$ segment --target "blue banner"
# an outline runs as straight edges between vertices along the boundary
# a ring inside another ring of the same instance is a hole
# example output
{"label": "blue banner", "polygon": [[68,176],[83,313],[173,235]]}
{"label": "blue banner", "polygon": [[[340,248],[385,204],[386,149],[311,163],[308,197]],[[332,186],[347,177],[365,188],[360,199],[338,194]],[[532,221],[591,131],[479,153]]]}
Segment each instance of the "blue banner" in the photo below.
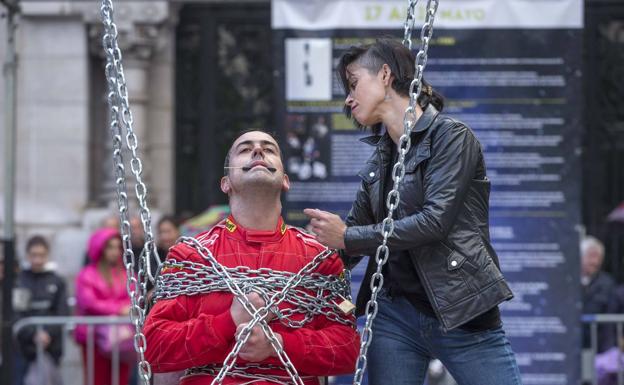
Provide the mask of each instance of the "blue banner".
{"label": "blue banner", "polygon": [[[488,175],[492,182],[490,221],[493,244],[500,257],[501,268],[515,295],[513,300],[501,306],[504,327],[516,354],[525,385],[564,385],[580,383],[580,300],[578,234],[574,226],[580,223],[580,141],[582,93],[581,60],[582,24],[582,0],[527,1],[507,0],[466,0],[441,2],[424,78],[446,97],[445,113],[468,124],[475,132],[485,151]],[[276,105],[278,131],[284,140],[285,160],[293,188],[286,196],[286,221],[304,226],[307,222],[301,211],[309,207],[331,211],[345,217],[361,180],[356,175],[373,149],[359,142],[358,138],[369,134],[355,130],[342,113],[344,93],[334,71],[337,59],[348,47],[382,36],[402,38],[405,1],[305,1],[273,0],[274,50],[276,54],[278,99]],[[353,272],[354,297],[365,267],[363,261]],[[418,21],[415,36],[420,34]]]}

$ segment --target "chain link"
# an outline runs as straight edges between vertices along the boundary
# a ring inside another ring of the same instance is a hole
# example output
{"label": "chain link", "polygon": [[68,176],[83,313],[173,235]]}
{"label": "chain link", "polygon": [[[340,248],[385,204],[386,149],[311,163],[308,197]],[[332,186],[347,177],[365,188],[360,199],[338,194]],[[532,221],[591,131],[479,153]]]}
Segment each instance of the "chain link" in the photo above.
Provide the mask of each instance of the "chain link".
{"label": "chain link", "polygon": [[[137,154],[138,142],[132,128],[133,121],[128,100],[128,95],[122,63],[122,56],[117,41],[117,28],[113,20],[113,5],[111,0],[102,0],[100,11],[104,28],[104,34],[102,40],[107,60],[105,68],[108,92],[107,96],[110,112],[110,126],[113,144],[113,158],[117,196],[120,219],[120,230],[124,249],[123,260],[127,275],[126,286],[131,302],[129,314],[132,323],[135,327],[134,347],[139,357],[138,368],[143,384],[148,385],[151,377],[151,365],[146,361],[144,353],[147,347],[145,336],[142,332],[145,318],[146,294],[147,278],[153,279],[150,266],[151,258],[158,260],[151,228],[151,215],[147,205],[147,190],[141,176],[142,170],[142,164]],[[138,272],[135,273],[136,262],[131,240],[131,229],[128,211],[129,207],[126,180],[126,170],[123,159],[122,138],[124,127],[126,131],[126,143],[131,152],[130,166],[136,182],[135,191],[140,208],[140,216],[145,236],[145,241],[143,251],[139,257]]]}
{"label": "chain link", "polygon": [[[409,150],[411,145],[410,137],[417,120],[417,101],[421,92],[423,71],[426,65],[429,45],[433,32],[433,25],[438,6],[438,0],[428,0],[426,7],[426,19],[421,31],[421,47],[416,57],[414,78],[410,86],[410,103],[405,112],[403,123],[404,133],[400,138],[398,146],[398,159],[392,170],[393,188],[389,193],[386,202],[388,214],[382,223],[383,241],[376,250],[375,259],[377,267],[371,278],[370,286],[371,290],[371,296],[365,308],[366,320],[361,337],[362,342],[359,356],[356,365],[353,385],[360,385],[367,366],[367,352],[373,337],[372,324],[378,312],[377,296],[383,286],[384,280],[382,272],[383,265],[387,262],[389,256],[388,239],[393,234],[394,226],[393,213],[398,205],[400,197],[399,187],[405,173],[405,156]],[[405,24],[405,36],[403,42],[411,50],[411,35],[415,17],[414,12],[417,1],[411,0],[408,4],[408,12]]]}

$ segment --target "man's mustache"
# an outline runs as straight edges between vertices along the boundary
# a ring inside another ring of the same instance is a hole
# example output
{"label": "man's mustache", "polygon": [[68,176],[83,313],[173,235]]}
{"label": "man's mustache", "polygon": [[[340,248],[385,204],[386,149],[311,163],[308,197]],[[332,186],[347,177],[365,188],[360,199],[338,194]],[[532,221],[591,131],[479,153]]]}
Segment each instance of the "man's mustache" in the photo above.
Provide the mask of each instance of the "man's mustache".
{"label": "man's mustache", "polygon": [[[237,167],[232,166],[228,167],[223,167],[226,169],[241,169],[246,172],[251,170],[251,169],[256,166],[239,166]],[[271,172],[276,172],[277,170],[276,168],[269,166],[263,166]]]}

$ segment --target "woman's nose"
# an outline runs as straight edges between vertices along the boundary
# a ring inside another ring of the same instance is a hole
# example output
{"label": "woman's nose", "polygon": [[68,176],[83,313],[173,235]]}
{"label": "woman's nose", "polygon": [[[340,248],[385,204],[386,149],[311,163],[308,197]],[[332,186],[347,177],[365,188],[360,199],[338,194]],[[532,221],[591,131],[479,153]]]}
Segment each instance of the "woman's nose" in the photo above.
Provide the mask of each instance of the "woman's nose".
{"label": "woman's nose", "polygon": [[353,99],[351,95],[351,93],[349,93],[346,97],[345,101],[345,105],[350,106],[353,101]]}

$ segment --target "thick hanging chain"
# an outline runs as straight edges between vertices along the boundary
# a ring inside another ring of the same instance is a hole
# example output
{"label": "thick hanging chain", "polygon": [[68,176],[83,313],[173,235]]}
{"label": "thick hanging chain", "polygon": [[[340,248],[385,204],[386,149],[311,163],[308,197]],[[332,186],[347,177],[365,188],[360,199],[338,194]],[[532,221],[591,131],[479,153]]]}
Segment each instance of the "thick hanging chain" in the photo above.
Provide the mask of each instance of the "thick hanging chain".
{"label": "thick hanging chain", "polygon": [[415,15],[415,10],[418,0],[408,0],[408,6],[406,20],[404,24],[404,38],[402,43],[406,46],[411,50],[412,46],[412,41],[411,37],[416,18]]}
{"label": "thick hanging chain", "polygon": [[[126,286],[131,302],[129,313],[131,321],[135,328],[134,347],[139,356],[138,368],[140,377],[145,385],[149,384],[151,375],[151,368],[144,355],[147,346],[145,337],[142,331],[145,318],[146,293],[147,275],[151,276],[150,257],[156,255],[153,235],[151,231],[151,215],[147,205],[147,191],[141,177],[142,169],[142,164],[137,154],[138,142],[132,128],[133,120],[129,106],[127,88],[122,63],[122,56],[117,41],[117,28],[113,20],[113,6],[111,0],[102,0],[101,13],[104,29],[103,44],[107,61],[105,69],[108,89],[108,102],[110,110],[110,121],[113,144],[113,155],[120,220],[120,230],[124,248],[123,259],[127,276]],[[138,272],[135,277],[135,256],[132,250],[130,221],[128,215],[128,200],[125,169],[122,153],[122,124],[126,131],[126,143],[131,152],[130,166],[136,181],[135,190],[140,209],[140,215],[145,236],[145,242],[142,255],[139,259]]]}
{"label": "thick hanging chain", "polygon": [[[392,170],[393,188],[387,196],[386,203],[388,214],[382,223],[382,229],[383,241],[376,250],[375,259],[377,263],[376,272],[372,275],[370,284],[371,296],[365,308],[366,320],[361,337],[362,342],[359,356],[356,365],[356,369],[353,384],[360,385],[367,366],[367,360],[366,355],[373,337],[372,324],[378,312],[377,296],[383,286],[384,280],[382,269],[389,256],[389,249],[387,245],[388,238],[392,235],[394,228],[393,214],[400,201],[399,186],[405,174],[405,168],[404,164],[405,156],[409,150],[411,145],[410,137],[417,120],[417,101],[422,89],[422,76],[427,60],[427,54],[431,37],[433,33],[433,24],[438,6],[438,0],[428,0],[426,7],[426,19],[421,31],[421,48],[416,56],[414,77],[409,89],[410,95],[410,103],[405,112],[403,123],[404,132],[400,139],[398,146],[398,159]],[[411,29],[408,35],[408,22],[413,25],[413,12],[416,1],[410,1],[406,26],[406,36],[404,42],[408,42],[408,48],[411,44]]]}
{"label": "thick hanging chain", "polygon": [[230,291],[240,302],[248,313],[254,317],[238,334],[236,344],[226,358],[219,373],[213,380],[211,384],[221,384],[226,375],[234,368],[239,352],[250,337],[251,330],[258,324],[274,349],[288,374],[295,384],[303,385],[303,381],[272,330],[268,327],[266,319],[272,309],[284,300],[288,291],[300,284],[304,277],[317,269],[321,262],[336,251],[327,249],[317,255],[295,275],[291,277],[281,290],[271,296],[270,300],[263,307],[256,309],[248,300],[245,294],[236,281],[232,278],[227,269],[218,262],[207,248],[194,238],[183,236],[180,240],[197,251],[200,256],[210,263],[215,272],[225,283]]}

